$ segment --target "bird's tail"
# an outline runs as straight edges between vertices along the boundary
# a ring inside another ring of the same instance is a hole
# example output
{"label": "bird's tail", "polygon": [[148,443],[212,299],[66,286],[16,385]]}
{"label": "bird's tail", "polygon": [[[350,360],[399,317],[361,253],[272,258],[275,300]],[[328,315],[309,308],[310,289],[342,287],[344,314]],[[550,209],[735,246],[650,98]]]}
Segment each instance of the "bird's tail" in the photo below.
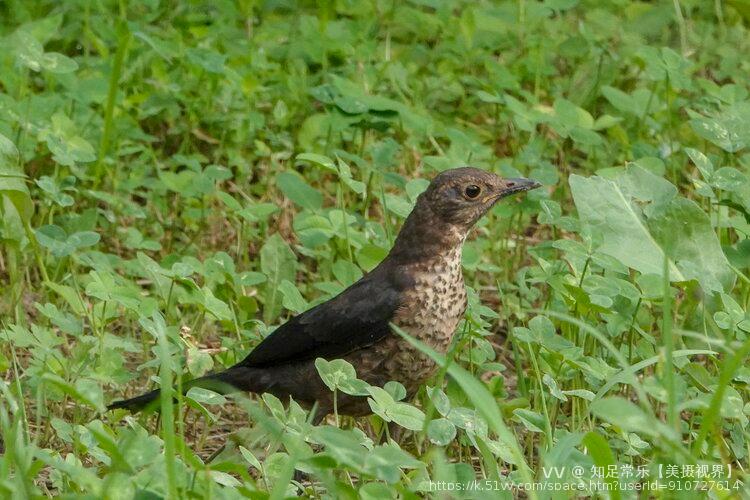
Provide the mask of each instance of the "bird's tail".
{"label": "bird's tail", "polygon": [[[193,387],[205,388],[222,394],[226,394],[243,390],[255,392],[259,390],[254,382],[254,374],[251,369],[241,366],[234,366],[224,371],[191,380],[183,384],[182,389],[183,394]],[[116,401],[107,406],[107,410],[126,409],[134,413],[139,412],[150,407],[155,407],[160,399],[161,391],[158,389],[129,399]]]}

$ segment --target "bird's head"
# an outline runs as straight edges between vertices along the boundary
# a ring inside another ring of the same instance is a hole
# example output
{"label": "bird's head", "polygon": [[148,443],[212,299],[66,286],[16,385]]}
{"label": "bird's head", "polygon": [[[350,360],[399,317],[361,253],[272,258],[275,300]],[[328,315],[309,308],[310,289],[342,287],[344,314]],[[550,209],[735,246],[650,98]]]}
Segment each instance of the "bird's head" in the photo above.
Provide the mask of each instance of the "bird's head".
{"label": "bird's head", "polygon": [[501,199],[515,193],[529,190],[542,186],[536,181],[523,178],[510,178],[506,179],[492,173],[480,169],[469,167],[463,167],[444,171],[434,178],[422,196],[434,214],[444,223],[452,225],[461,231],[466,232]]}

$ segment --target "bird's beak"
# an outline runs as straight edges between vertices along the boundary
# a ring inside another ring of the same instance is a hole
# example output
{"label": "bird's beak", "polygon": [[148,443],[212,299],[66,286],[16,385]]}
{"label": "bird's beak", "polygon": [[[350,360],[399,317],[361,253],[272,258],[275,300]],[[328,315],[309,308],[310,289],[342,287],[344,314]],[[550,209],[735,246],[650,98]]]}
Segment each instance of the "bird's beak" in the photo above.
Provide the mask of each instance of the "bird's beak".
{"label": "bird's beak", "polygon": [[511,178],[505,180],[504,185],[498,192],[498,199],[503,198],[518,192],[527,191],[540,187],[541,183],[531,179],[521,178]]}

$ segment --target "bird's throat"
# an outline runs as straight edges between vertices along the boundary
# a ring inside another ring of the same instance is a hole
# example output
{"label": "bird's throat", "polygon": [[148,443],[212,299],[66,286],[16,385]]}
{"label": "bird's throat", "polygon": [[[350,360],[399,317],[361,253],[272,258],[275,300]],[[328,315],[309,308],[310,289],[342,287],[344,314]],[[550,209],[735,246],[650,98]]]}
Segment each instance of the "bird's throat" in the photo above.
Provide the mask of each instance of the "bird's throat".
{"label": "bird's throat", "polygon": [[400,264],[438,260],[442,258],[446,258],[450,255],[455,256],[457,251],[460,258],[462,245],[467,235],[467,231],[460,227],[441,220],[437,215],[432,212],[427,204],[418,202],[416,206],[405,222],[388,257]]}

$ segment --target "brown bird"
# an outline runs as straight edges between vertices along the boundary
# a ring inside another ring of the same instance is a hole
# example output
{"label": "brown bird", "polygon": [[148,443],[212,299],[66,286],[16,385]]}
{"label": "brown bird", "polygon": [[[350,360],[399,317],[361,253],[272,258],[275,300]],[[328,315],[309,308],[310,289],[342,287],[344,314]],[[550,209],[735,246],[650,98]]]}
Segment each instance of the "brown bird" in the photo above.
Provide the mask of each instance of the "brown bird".
{"label": "brown bird", "polygon": [[[511,194],[540,187],[536,181],[521,178],[505,179],[480,169],[465,167],[445,171],[436,176],[418,199],[388,255],[375,269],[332,299],[292,318],[263,340],[244,360],[224,371],[189,381],[183,385],[184,391],[197,385],[224,393],[236,390],[273,394],[285,401],[290,397],[308,407],[319,406],[314,420],[319,420],[333,410],[332,393],[321,380],[314,364],[316,358],[344,359],[355,367],[358,377],[373,385],[381,386],[391,380],[403,383],[409,398],[436,371],[436,364],[391,330],[391,323],[441,353],[445,353],[467,305],[461,263],[462,246],[470,229],[497,201]],[[366,398],[337,394],[337,408],[340,413],[354,416],[371,414]],[[133,411],[140,411],[159,399],[159,389],[134,398],[112,403],[108,409],[124,408]]]}

